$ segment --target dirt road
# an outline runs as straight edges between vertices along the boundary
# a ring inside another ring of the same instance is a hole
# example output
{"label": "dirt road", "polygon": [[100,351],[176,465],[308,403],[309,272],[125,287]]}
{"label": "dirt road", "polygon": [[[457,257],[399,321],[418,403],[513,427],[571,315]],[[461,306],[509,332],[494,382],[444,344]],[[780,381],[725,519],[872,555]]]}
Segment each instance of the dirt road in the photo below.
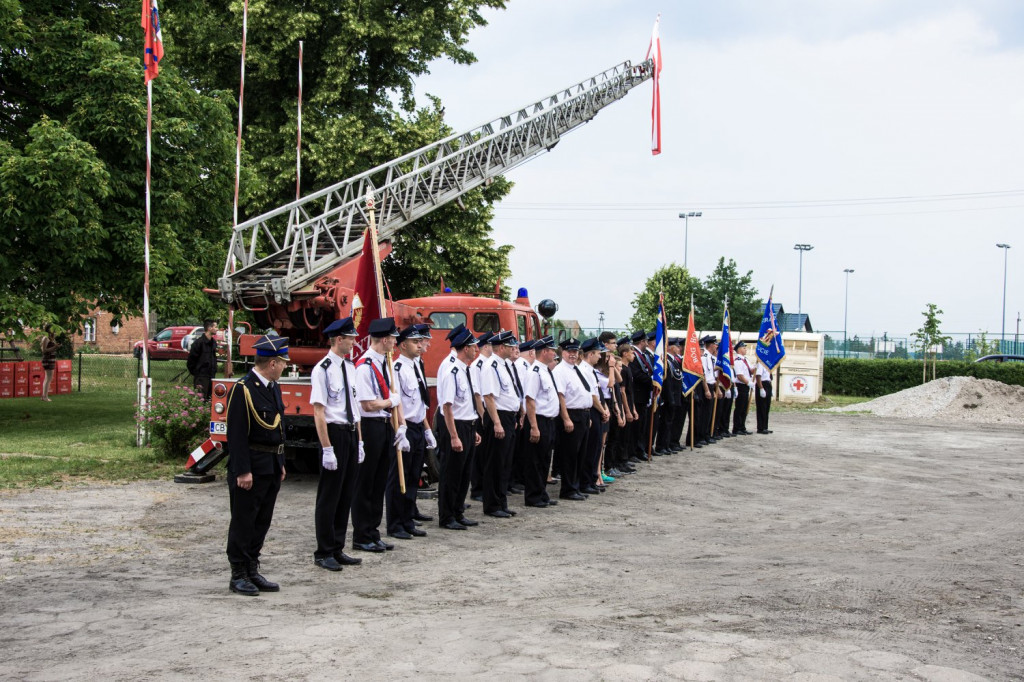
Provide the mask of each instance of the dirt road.
{"label": "dirt road", "polygon": [[855,414],[790,413],[773,416],[774,435],[731,439],[708,449],[657,459],[601,496],[544,510],[522,508],[514,520],[488,519],[466,533],[426,526],[430,537],[403,542],[387,555],[363,555],[364,563],[335,575],[312,565],[314,478],[306,476],[285,483],[265,551],[264,574],[283,584],[282,592],[249,599],[230,594],[224,547],[227,523],[226,485],[186,486],[166,482],[0,493],[0,677],[29,680],[182,678],[239,679],[449,679],[926,680],[1021,679],[1024,675],[1024,445],[1019,427],[918,424]]}

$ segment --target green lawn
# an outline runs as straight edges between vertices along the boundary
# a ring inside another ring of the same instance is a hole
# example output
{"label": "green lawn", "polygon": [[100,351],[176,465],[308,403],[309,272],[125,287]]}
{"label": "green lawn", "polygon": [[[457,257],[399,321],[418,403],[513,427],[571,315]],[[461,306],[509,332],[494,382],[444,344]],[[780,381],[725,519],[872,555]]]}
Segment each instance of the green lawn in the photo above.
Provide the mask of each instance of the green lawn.
{"label": "green lawn", "polygon": [[53,396],[52,402],[46,403],[37,398],[0,399],[0,488],[27,487],[54,485],[89,479],[120,481],[169,477],[183,470],[184,461],[170,461],[160,458],[152,448],[135,448],[135,390],[119,388]]}

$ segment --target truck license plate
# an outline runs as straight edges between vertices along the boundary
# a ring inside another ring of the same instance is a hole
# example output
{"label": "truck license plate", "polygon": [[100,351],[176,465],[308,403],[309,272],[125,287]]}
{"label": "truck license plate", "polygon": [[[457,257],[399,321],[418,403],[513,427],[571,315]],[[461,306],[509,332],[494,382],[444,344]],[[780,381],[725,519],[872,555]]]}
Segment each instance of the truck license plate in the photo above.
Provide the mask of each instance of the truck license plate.
{"label": "truck license plate", "polygon": [[210,421],[210,435],[226,435],[227,428],[226,422],[222,422]]}

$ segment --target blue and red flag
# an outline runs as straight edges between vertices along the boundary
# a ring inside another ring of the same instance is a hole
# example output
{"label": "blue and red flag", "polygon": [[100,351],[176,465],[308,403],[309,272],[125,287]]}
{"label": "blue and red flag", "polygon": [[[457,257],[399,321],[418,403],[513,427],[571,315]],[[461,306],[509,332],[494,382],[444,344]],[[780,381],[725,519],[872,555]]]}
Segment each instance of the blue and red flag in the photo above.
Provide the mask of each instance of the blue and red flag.
{"label": "blue and red flag", "polygon": [[149,83],[159,75],[159,64],[164,55],[160,22],[159,20],[157,0],[143,0],[142,7],[141,25],[144,32],[144,53],[145,83]]}
{"label": "blue and red flag", "polygon": [[667,322],[664,309],[664,300],[663,293],[659,293],[659,309],[655,334],[655,359],[652,374],[652,383],[654,384],[656,391],[660,391],[664,380],[666,364],[667,336]]}
{"label": "blue and red flag", "polygon": [[726,308],[724,313],[722,334],[717,353],[716,366],[719,370],[718,383],[725,389],[731,388],[734,379],[733,362],[733,354],[730,331],[730,321],[728,309]]}

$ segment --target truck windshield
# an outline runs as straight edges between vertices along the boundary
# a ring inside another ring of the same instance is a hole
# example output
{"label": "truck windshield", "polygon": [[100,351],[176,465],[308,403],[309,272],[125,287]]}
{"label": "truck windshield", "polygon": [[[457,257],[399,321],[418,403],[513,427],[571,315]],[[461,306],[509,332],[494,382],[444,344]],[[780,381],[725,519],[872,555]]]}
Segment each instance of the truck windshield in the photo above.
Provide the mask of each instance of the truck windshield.
{"label": "truck windshield", "polygon": [[441,329],[448,330],[453,329],[461,324],[465,326],[466,320],[466,314],[459,312],[434,312],[429,315],[433,329]]}

